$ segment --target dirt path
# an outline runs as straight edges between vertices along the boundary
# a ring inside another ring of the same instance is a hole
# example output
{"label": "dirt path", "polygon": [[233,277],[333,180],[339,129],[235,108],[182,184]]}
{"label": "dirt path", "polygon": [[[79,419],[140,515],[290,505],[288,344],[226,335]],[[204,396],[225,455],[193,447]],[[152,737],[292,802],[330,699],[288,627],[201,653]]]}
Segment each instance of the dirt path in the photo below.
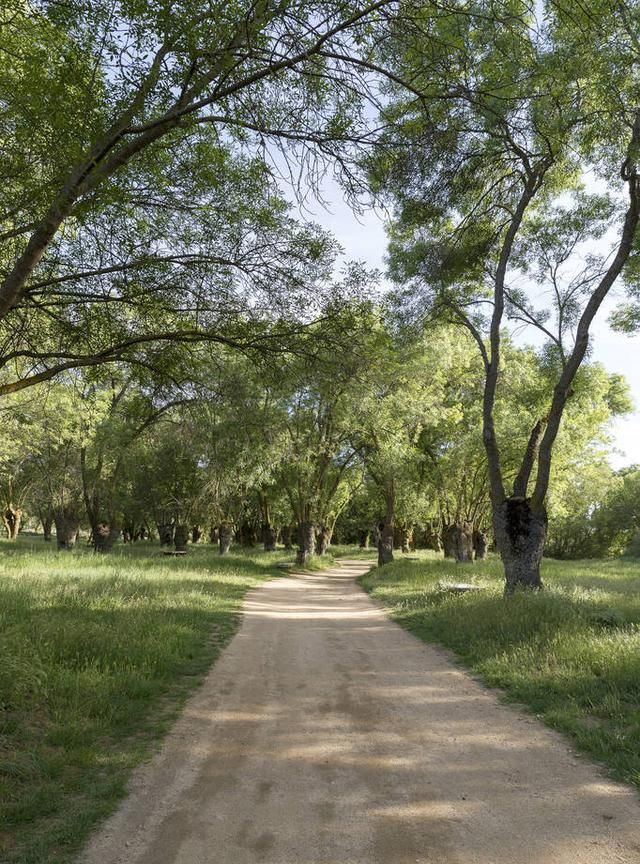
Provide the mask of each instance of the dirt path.
{"label": "dirt path", "polygon": [[366,567],[359,561],[321,574],[277,579],[248,595],[243,625],[165,742],[162,752],[136,776],[129,799],[95,837],[82,860],[89,864],[436,864],[640,864],[640,801],[631,790],[607,780],[597,768],[574,756],[560,737],[514,709],[503,705],[442,655],[397,627],[352,581]]}

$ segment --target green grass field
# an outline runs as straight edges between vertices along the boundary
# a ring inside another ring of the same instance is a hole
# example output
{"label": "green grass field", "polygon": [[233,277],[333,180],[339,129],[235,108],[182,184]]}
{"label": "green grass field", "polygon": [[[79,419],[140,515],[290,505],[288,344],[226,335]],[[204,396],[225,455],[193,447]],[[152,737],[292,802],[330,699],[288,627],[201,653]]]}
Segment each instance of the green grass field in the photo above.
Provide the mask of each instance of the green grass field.
{"label": "green grass field", "polygon": [[[524,705],[551,726],[568,734],[579,748],[611,767],[615,776],[640,786],[640,562],[621,560],[565,562],[546,561],[542,569],[546,590],[538,594],[521,594],[505,601],[499,559],[465,565],[441,560],[428,553],[419,553],[423,561],[412,562],[400,560],[364,576],[360,581],[371,594],[389,608],[394,618],[422,640],[441,644],[453,650],[460,660],[489,685],[502,688],[507,699]],[[476,583],[482,589],[460,595],[446,591],[446,582]]]}
{"label": "green grass field", "polygon": [[211,547],[191,547],[186,559],[164,557],[157,545],[118,546],[111,555],[100,557],[83,548],[68,554],[46,549],[43,540],[21,540],[18,544],[0,543],[0,861],[30,864],[69,861],[98,820],[113,809],[134,766],[144,758],[175,717],[189,692],[196,686],[237,627],[239,607],[248,588],[279,573],[274,563],[292,556],[284,554],[232,554],[222,560]]}

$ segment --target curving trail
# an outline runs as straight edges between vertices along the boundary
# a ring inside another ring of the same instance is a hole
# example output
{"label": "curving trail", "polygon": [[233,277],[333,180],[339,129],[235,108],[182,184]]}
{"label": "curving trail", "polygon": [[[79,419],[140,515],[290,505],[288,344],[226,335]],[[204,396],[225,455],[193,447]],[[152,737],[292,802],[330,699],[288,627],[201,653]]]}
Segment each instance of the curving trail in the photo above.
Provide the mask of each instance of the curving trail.
{"label": "curving trail", "polygon": [[160,753],[136,775],[128,799],[92,840],[80,861],[89,864],[439,864],[640,864],[640,801],[632,790],[605,778],[600,769],[574,756],[562,738],[517,710],[504,705],[438,651],[423,644],[394,624],[353,581],[368,565],[354,561],[334,570],[277,579],[254,590],[247,596],[242,626],[166,740]]}

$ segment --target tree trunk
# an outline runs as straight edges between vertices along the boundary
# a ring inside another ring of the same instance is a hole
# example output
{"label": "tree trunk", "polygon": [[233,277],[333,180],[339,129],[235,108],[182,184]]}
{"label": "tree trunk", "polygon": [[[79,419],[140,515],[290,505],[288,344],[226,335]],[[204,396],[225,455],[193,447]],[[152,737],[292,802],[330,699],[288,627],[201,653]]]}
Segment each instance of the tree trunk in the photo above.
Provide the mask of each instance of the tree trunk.
{"label": "tree trunk", "polygon": [[408,553],[410,550],[413,532],[411,526],[401,525],[394,528],[394,548],[400,548],[403,553]]}
{"label": "tree trunk", "polygon": [[192,527],[191,534],[191,539],[193,544],[197,544],[200,540],[202,536],[202,529],[197,525]]}
{"label": "tree trunk", "polygon": [[533,512],[529,499],[513,497],[505,500],[500,507],[494,509],[494,527],[497,545],[503,561],[506,582],[505,593],[510,595],[518,588],[542,589],[543,585],[540,574],[540,569],[547,529],[547,517],[545,512]]}
{"label": "tree trunk", "polygon": [[378,548],[378,566],[382,566],[394,560],[393,552],[394,546],[394,532],[393,525],[386,525],[382,523],[379,531]]}
{"label": "tree trunk", "polygon": [[75,546],[77,537],[79,530],[80,520],[76,513],[70,508],[66,507],[62,508],[56,508],[53,515],[56,528],[57,549],[61,550],[70,550]]}
{"label": "tree trunk", "polygon": [[456,558],[456,549],[455,524],[444,524],[442,531],[442,545],[445,558]]}
{"label": "tree trunk", "polygon": [[114,524],[110,524],[102,522],[92,528],[92,539],[94,550],[100,553],[105,553],[110,552],[120,535],[120,528]]}
{"label": "tree trunk", "polygon": [[443,541],[445,552],[445,557],[452,557],[461,562],[473,561],[473,530],[471,524],[463,521],[458,521],[444,528],[443,535]]}
{"label": "tree trunk", "polygon": [[304,567],[308,560],[315,552],[315,542],[316,534],[314,522],[304,521],[299,523],[299,546],[296,557],[296,563]]}
{"label": "tree trunk", "polygon": [[169,546],[173,545],[174,539],[174,525],[171,523],[161,523],[157,525],[158,534],[161,546]]}
{"label": "tree trunk", "polygon": [[475,530],[473,536],[473,543],[476,560],[486,560],[488,556],[488,537],[487,533],[479,530]]}
{"label": "tree trunk", "polygon": [[187,546],[189,533],[187,525],[182,524],[178,524],[175,526],[174,539],[175,550],[182,552],[187,551]]}
{"label": "tree trunk", "polygon": [[442,541],[440,535],[433,525],[434,524],[430,524],[425,530],[425,541],[426,547],[439,553],[443,551]]}
{"label": "tree trunk", "polygon": [[277,536],[277,530],[272,526],[266,523],[262,525],[262,533],[264,549],[265,552],[271,552],[276,550]]}
{"label": "tree trunk", "polygon": [[288,550],[292,548],[292,530],[290,525],[284,525],[281,530],[281,541],[286,549]]}
{"label": "tree trunk", "polygon": [[322,524],[317,530],[316,539],[317,554],[322,555],[326,554],[331,542],[332,532],[330,528]]}
{"label": "tree trunk", "polygon": [[218,531],[219,543],[219,549],[220,555],[226,555],[229,551],[232,543],[233,529],[229,523],[222,523],[219,527]]}
{"label": "tree trunk", "polygon": [[44,515],[40,515],[40,520],[42,525],[43,531],[44,540],[47,542],[51,542],[52,538],[52,533],[53,517],[51,513]]}
{"label": "tree trunk", "polygon": [[239,532],[239,538],[242,546],[248,548],[255,546],[257,543],[257,533],[254,525],[246,519],[241,524]]}
{"label": "tree trunk", "polygon": [[13,507],[11,504],[3,511],[2,518],[8,540],[14,540],[17,538],[20,528],[22,516],[22,509]]}
{"label": "tree trunk", "polygon": [[370,537],[370,531],[366,529],[361,529],[358,534],[359,538],[359,548],[365,549],[369,547]]}

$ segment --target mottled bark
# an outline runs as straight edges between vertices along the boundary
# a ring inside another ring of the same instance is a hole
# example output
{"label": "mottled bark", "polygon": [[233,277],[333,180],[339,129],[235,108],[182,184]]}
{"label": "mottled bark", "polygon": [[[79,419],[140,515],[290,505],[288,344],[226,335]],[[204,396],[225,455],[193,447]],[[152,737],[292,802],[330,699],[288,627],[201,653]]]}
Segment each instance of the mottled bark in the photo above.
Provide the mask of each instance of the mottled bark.
{"label": "mottled bark", "polygon": [[331,541],[332,533],[331,529],[325,525],[322,525],[317,528],[316,535],[316,547],[318,555],[323,555],[327,553]]}
{"label": "mottled bark", "polygon": [[543,585],[540,574],[540,570],[547,528],[547,517],[545,512],[537,512],[533,510],[529,499],[511,497],[505,500],[502,505],[494,514],[494,527],[497,545],[504,565],[506,582],[505,593],[510,594],[519,588],[541,589]]}
{"label": "mottled bark", "polygon": [[238,534],[239,534],[239,541],[243,547],[250,548],[257,544],[258,537],[255,525],[247,520],[246,520],[241,523]]}
{"label": "mottled bark", "polygon": [[276,550],[277,538],[277,530],[272,526],[266,523],[262,525],[262,534],[264,551],[271,552]]}
{"label": "mottled bark", "polygon": [[57,548],[60,550],[70,550],[75,546],[79,532],[80,518],[72,508],[66,507],[55,509],[53,515],[56,528],[56,534]]}
{"label": "mottled bark", "polygon": [[106,553],[111,551],[114,545],[120,536],[120,529],[118,525],[101,522],[92,527],[92,539],[94,550],[100,553]]}
{"label": "mottled bark", "polygon": [[52,537],[53,515],[51,511],[42,511],[39,513],[39,517],[42,527],[44,540],[51,543]]}
{"label": "mottled bark", "polygon": [[411,526],[403,525],[396,525],[394,529],[394,547],[399,549],[404,553],[410,552],[413,538],[413,530]]}
{"label": "mottled bark", "polygon": [[17,538],[20,528],[22,517],[22,509],[8,505],[2,513],[2,519],[8,540],[14,540]]}
{"label": "mottled bark", "polygon": [[445,557],[452,557],[461,562],[473,561],[473,529],[470,523],[458,521],[445,527],[443,531],[443,543],[445,551]]}
{"label": "mottled bark", "polygon": [[473,536],[473,545],[476,560],[485,560],[488,555],[488,536],[485,531],[475,530]]}
{"label": "mottled bark", "polygon": [[222,523],[219,527],[218,531],[219,543],[219,551],[222,556],[229,552],[231,546],[233,534],[233,526],[228,523]]}
{"label": "mottled bark", "polygon": [[384,564],[391,563],[394,559],[393,551],[394,549],[394,534],[393,525],[386,525],[383,523],[380,528],[379,532],[378,547],[378,566],[383,566]]}
{"label": "mottled bark", "polygon": [[315,554],[315,540],[316,536],[315,523],[308,521],[300,522],[298,531],[299,535],[299,545],[296,557],[296,564],[304,566],[310,557]]}
{"label": "mottled bark", "polygon": [[281,541],[287,550],[291,549],[293,544],[292,541],[292,534],[293,534],[291,526],[286,525],[281,528]]}
{"label": "mottled bark", "polygon": [[187,550],[189,531],[187,525],[182,524],[178,524],[175,526],[174,537],[174,545],[176,551],[183,552]]}
{"label": "mottled bark", "polygon": [[174,525],[171,523],[159,523],[157,526],[158,533],[161,546],[169,546],[173,545],[174,539]]}

